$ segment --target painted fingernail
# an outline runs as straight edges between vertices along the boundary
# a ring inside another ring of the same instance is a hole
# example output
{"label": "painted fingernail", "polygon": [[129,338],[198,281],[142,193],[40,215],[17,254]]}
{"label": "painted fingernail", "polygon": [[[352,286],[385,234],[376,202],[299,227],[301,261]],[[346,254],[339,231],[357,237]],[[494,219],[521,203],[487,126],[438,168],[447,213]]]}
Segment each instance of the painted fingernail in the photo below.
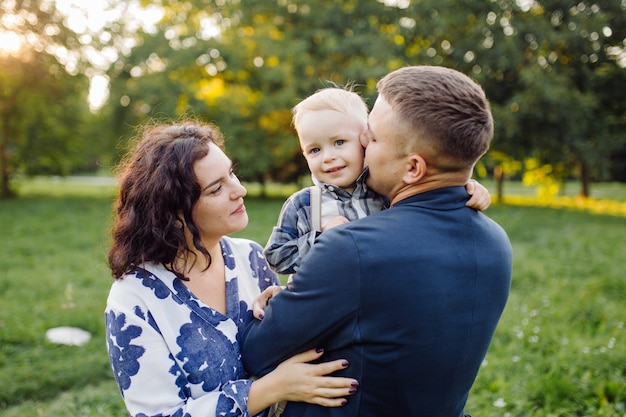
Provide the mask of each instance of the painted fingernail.
{"label": "painted fingernail", "polygon": [[342,407],[343,406],[347,404],[347,400],[343,399],[341,403]]}
{"label": "painted fingernail", "polygon": [[262,314],[259,314],[259,318],[260,320],[264,318],[264,314],[260,313]]}
{"label": "painted fingernail", "polygon": [[347,361],[343,361],[342,364],[343,367],[347,367],[349,366],[349,362]]}
{"label": "painted fingernail", "polygon": [[355,388],[351,388],[350,390],[349,388],[349,393],[352,394],[356,393],[357,389]]}
{"label": "painted fingernail", "polygon": [[359,387],[359,383],[356,381],[355,381],[351,383],[351,386],[357,388]]}
{"label": "painted fingernail", "polygon": [[325,350],[322,348],[316,348],[316,352],[319,353],[321,353]]}

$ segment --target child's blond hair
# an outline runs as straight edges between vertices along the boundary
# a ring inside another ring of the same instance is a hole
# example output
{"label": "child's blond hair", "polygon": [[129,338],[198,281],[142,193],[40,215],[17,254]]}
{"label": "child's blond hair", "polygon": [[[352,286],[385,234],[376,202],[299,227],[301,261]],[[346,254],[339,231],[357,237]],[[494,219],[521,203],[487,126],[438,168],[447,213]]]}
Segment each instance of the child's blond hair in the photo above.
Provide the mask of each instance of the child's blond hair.
{"label": "child's blond hair", "polygon": [[340,112],[348,117],[352,117],[365,127],[367,124],[368,112],[368,108],[366,104],[359,94],[355,92],[349,87],[345,88],[335,87],[328,87],[319,90],[299,103],[292,109],[293,117],[293,123],[297,132],[300,118],[304,113],[325,110],[334,110]]}

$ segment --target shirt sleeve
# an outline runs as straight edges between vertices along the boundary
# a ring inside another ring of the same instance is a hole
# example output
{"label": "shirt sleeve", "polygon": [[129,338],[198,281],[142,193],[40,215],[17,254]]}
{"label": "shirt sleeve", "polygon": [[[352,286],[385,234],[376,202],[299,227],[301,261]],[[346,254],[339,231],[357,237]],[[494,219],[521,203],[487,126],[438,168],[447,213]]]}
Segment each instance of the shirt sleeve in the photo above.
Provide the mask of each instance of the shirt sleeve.
{"label": "shirt sleeve", "polygon": [[248,394],[252,381],[248,379],[231,380],[219,387],[208,388],[206,392],[194,399],[189,391],[189,382],[174,359],[166,342],[149,312],[138,297],[134,297],[127,290],[118,288],[110,293],[105,315],[106,327],[107,348],[114,374],[130,416],[163,415],[183,415],[191,417],[238,416],[250,416],[247,407]]}
{"label": "shirt sleeve", "polygon": [[311,248],[311,242],[310,237],[311,231],[309,218],[310,196],[310,192],[307,188],[291,196],[284,204],[281,210],[277,225],[274,227],[263,253],[273,270],[280,274],[291,274],[296,272],[304,256],[308,253]]}
{"label": "shirt sleeve", "polygon": [[265,317],[261,320],[254,320],[242,333],[242,355],[244,364],[251,374],[261,376],[273,370],[279,363],[295,354],[313,348],[323,348],[328,351],[340,348],[337,344],[343,341],[353,341],[353,335],[359,333],[356,329],[360,287],[360,270],[358,262],[358,253],[351,235],[341,232],[342,225],[322,234],[303,262],[289,287],[272,298],[265,310]]}

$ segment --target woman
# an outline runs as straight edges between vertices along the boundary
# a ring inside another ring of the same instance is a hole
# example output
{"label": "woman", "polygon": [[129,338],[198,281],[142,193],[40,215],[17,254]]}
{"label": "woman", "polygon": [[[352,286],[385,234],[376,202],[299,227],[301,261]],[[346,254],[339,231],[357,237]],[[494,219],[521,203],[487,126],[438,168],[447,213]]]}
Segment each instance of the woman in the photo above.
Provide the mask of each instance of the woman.
{"label": "woman", "polygon": [[345,404],[347,395],[354,393],[358,384],[354,379],[326,376],[349,365],[344,359],[314,365],[307,363],[320,357],[323,352],[311,350],[286,360],[273,372],[259,379],[251,379],[243,368],[239,347],[239,333],[253,317],[251,310],[254,299],[266,288],[280,283],[263,258],[261,246],[249,240],[230,238],[225,235],[245,229],[248,219],[243,199],[247,192],[233,172],[232,163],[222,150],[223,138],[215,126],[195,122],[148,127],[137,147],[119,168],[120,188],[112,234],[113,241],[108,260],[115,280],[108,298],[106,311],[107,345],[112,368],[130,415],[221,416],[248,416],[260,414],[273,404],[282,401],[298,401],[334,407]]}

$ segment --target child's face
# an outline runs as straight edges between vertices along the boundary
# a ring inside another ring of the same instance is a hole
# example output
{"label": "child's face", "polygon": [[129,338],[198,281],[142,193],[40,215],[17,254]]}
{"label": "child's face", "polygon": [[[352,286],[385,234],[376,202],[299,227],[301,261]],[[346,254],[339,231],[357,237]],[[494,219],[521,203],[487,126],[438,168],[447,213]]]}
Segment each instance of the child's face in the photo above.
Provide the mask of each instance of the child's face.
{"label": "child's face", "polygon": [[340,187],[352,193],[356,180],[363,170],[364,164],[364,150],[360,143],[359,136],[361,132],[365,127],[352,118],[334,110],[321,110],[304,114],[300,117],[297,128],[301,147],[309,168],[314,177],[320,181]]}

